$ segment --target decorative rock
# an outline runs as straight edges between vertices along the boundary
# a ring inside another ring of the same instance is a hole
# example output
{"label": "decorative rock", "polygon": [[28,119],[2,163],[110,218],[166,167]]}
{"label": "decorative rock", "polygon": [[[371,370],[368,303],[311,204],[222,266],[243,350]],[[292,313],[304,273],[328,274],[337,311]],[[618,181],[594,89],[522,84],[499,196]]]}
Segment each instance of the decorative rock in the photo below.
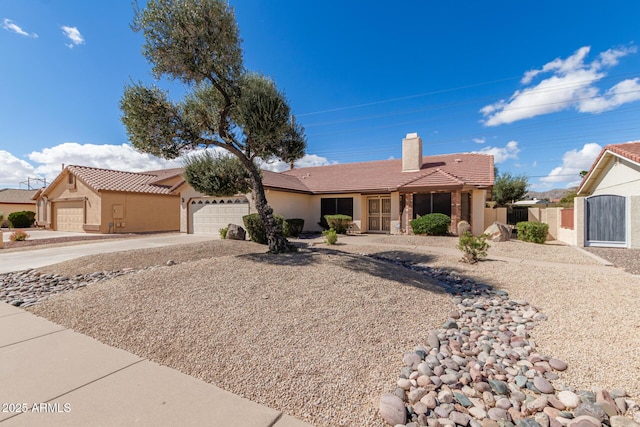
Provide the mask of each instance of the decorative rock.
{"label": "decorative rock", "polygon": [[434,409],[437,405],[438,401],[437,403],[436,397],[437,395],[435,391],[431,392],[430,392],[421,399],[420,401],[426,405],[428,409]]}
{"label": "decorative rock", "polygon": [[410,353],[406,353],[403,358],[403,361],[407,367],[412,367],[412,369],[417,369],[418,365],[422,362],[422,359],[417,353],[414,352]]}
{"label": "decorative rock", "polygon": [[511,232],[506,225],[496,221],[485,230],[484,233],[489,235],[488,240],[495,242],[502,242],[510,240]]}
{"label": "decorative rock", "polygon": [[504,395],[506,394],[508,390],[507,385],[505,382],[491,379],[488,382],[491,387],[496,394],[500,395]]}
{"label": "decorative rock", "polygon": [[519,427],[541,427],[539,423],[534,419],[528,418],[527,418],[520,420],[521,421],[517,424],[518,426]]}
{"label": "decorative rock", "polygon": [[466,427],[469,423],[470,420],[468,415],[455,411],[454,411],[449,414],[449,419],[455,423],[457,425],[465,426]]}
{"label": "decorative rock", "polygon": [[549,381],[544,378],[545,377],[536,376],[533,380],[534,385],[541,393],[548,394],[554,393],[555,389],[554,388]]}
{"label": "decorative rock", "polygon": [[548,362],[550,366],[554,369],[558,371],[563,371],[567,369],[567,364],[564,362],[558,359],[554,358],[550,358]]}
{"label": "decorative rock", "polygon": [[413,403],[413,409],[416,414],[425,414],[427,413],[429,409],[426,404],[421,401],[420,401]]}
{"label": "decorative rock", "polygon": [[227,232],[225,237],[226,239],[235,240],[246,240],[246,231],[240,226],[233,224],[228,224],[227,228]]}
{"label": "decorative rock", "polygon": [[503,409],[508,410],[512,405],[509,399],[505,397],[497,400],[496,399],[495,407]]}
{"label": "decorative rock", "polygon": [[601,421],[604,421],[607,417],[605,411],[600,407],[592,403],[588,402],[584,402],[574,410],[574,416],[579,417],[584,415],[588,415]]}
{"label": "decorative rock", "polygon": [[604,401],[600,402],[596,402],[595,405],[601,408],[609,417],[619,415],[616,406],[612,405],[608,402]]}
{"label": "decorative rock", "polygon": [[440,346],[440,341],[438,337],[437,332],[433,332],[433,331],[429,334],[428,339],[428,343],[431,348],[439,348]]}
{"label": "decorative rock", "polygon": [[445,374],[439,377],[441,378],[442,383],[449,385],[457,383],[458,379],[457,375],[455,374]]}
{"label": "decorative rock", "polygon": [[453,395],[455,399],[458,403],[464,407],[471,407],[472,405],[471,401],[464,395],[460,393],[454,392]]}
{"label": "decorative rock", "polygon": [[409,390],[411,388],[411,384],[412,385],[410,380],[405,378],[400,378],[397,382],[397,386],[405,390]]}
{"label": "decorative rock", "polygon": [[492,420],[496,421],[503,420],[507,420],[508,422],[508,415],[506,410],[499,408],[492,408],[488,410],[488,417]]}
{"label": "decorative rock", "polygon": [[581,403],[580,397],[574,393],[568,390],[563,390],[558,393],[557,397],[562,403],[566,408],[570,409],[578,407]]}
{"label": "decorative rock", "polygon": [[549,427],[550,422],[549,420],[549,416],[543,412],[538,412],[540,413],[535,414],[534,419],[540,426],[541,427]]}
{"label": "decorative rock", "polygon": [[596,418],[587,415],[583,415],[577,417],[573,419],[568,423],[567,427],[601,427],[601,421]]}
{"label": "decorative rock", "polygon": [[398,424],[406,424],[406,409],[403,401],[393,394],[385,394],[380,399],[379,410],[380,415],[387,424],[394,426]]}
{"label": "decorative rock", "polygon": [[420,388],[415,388],[410,391],[407,396],[409,404],[410,403],[414,403],[418,401],[428,393],[428,391],[423,388],[419,387]]}
{"label": "decorative rock", "polygon": [[481,426],[484,427],[499,427],[498,423],[492,419],[486,418],[481,421]]}

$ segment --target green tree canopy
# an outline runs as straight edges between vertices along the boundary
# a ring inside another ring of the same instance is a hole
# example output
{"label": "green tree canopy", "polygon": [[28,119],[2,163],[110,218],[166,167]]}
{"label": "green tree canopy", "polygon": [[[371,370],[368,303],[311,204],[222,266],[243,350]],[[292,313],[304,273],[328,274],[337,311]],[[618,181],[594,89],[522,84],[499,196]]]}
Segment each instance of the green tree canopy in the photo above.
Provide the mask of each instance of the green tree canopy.
{"label": "green tree canopy", "polygon": [[[303,128],[293,122],[288,100],[269,77],[245,71],[239,34],[233,10],[224,0],[148,0],[144,9],[136,8],[132,29],[144,34],[143,54],[153,66],[153,73],[156,78],[165,77],[185,83],[189,92],[182,101],[174,102],[166,92],[157,87],[135,82],[126,86],[120,105],[123,112],[122,120],[133,145],[138,150],[167,158],[175,158],[190,151],[215,146],[223,148],[233,155],[245,169],[252,189],[256,208],[265,226],[270,252],[282,252],[294,249],[284,237],[280,226],[267,202],[259,168],[256,163],[257,158],[268,160],[276,158],[290,163],[303,156],[306,144]],[[221,185],[235,182],[231,178],[223,180],[222,173],[235,171],[226,160],[206,159],[206,155],[190,166],[190,179],[208,191],[232,193],[238,188],[222,189]],[[206,169],[224,166],[223,170],[216,172]],[[207,179],[217,179],[216,183],[204,185]]]}
{"label": "green tree canopy", "polygon": [[519,175],[515,176],[508,172],[505,172],[496,177],[493,188],[493,200],[500,206],[515,202],[524,198],[527,192],[528,184],[528,178],[523,175]]}
{"label": "green tree canopy", "polygon": [[243,194],[249,192],[251,188],[250,176],[247,170],[242,164],[237,157],[217,153],[213,154],[209,151],[205,151],[186,157],[184,161],[185,168],[184,175],[185,180],[196,190],[204,194],[211,196],[232,196],[238,194]]}

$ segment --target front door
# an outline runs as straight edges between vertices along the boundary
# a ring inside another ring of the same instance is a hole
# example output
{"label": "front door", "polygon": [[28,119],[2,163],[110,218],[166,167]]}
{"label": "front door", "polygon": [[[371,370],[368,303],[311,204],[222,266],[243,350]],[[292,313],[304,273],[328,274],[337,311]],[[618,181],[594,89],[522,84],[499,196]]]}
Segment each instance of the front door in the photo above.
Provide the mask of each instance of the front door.
{"label": "front door", "polygon": [[391,203],[391,198],[389,197],[377,196],[368,198],[368,232],[390,232]]}

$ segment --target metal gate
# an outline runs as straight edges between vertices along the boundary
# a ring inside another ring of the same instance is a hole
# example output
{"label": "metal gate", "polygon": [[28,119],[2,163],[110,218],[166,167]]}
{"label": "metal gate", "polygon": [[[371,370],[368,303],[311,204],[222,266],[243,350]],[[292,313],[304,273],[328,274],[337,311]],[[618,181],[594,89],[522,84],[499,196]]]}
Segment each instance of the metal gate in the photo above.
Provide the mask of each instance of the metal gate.
{"label": "metal gate", "polygon": [[585,230],[586,228],[585,243],[586,246],[603,246],[622,247],[626,246],[626,199],[624,196],[610,195],[597,195],[585,199]]}
{"label": "metal gate", "polygon": [[509,225],[516,226],[518,222],[524,222],[528,221],[528,207],[523,207],[507,207],[507,224]]}

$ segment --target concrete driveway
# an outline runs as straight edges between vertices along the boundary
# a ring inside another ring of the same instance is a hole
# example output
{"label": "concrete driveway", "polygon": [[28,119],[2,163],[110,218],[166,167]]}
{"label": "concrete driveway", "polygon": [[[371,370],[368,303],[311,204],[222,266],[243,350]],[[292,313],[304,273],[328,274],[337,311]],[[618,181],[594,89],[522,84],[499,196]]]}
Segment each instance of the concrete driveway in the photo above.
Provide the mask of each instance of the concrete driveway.
{"label": "concrete driveway", "polygon": [[[45,266],[88,255],[107,253],[136,249],[153,248],[186,243],[192,243],[217,239],[216,235],[197,235],[180,233],[170,234],[101,241],[93,241],[79,242],[75,245],[43,248],[39,250],[37,246],[32,250],[4,253],[0,249],[0,274]],[[80,234],[85,235],[84,233],[74,233],[34,230],[34,232],[29,231],[30,239],[42,238],[61,237]],[[57,233],[56,236],[50,233]]]}
{"label": "concrete driveway", "polygon": [[[39,229],[21,229],[29,234],[28,240],[35,240],[48,238],[69,237],[82,236],[86,236],[86,233],[59,231]],[[6,242],[10,241],[10,236],[15,229],[2,229],[3,234],[2,239],[5,243]]]}

